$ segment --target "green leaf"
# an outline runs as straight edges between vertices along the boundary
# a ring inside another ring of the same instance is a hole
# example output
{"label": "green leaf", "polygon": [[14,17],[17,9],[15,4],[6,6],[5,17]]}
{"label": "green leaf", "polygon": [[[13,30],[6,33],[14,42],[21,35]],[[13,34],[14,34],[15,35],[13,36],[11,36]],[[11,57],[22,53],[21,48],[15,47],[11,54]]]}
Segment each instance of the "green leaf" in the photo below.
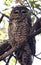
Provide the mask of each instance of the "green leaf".
{"label": "green leaf", "polygon": [[7,6],[10,6],[13,1],[14,0],[4,0],[4,4]]}
{"label": "green leaf", "polygon": [[16,61],[16,59],[12,57],[10,61],[9,65],[15,65]]}

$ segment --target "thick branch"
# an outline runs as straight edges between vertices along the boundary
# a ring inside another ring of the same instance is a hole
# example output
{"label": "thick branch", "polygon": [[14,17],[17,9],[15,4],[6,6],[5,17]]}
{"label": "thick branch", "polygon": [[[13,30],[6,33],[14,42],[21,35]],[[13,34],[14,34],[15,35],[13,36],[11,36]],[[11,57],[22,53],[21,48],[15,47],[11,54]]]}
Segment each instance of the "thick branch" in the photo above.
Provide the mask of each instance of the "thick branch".
{"label": "thick branch", "polygon": [[32,32],[28,35],[28,38],[33,37],[41,33],[41,28],[37,30],[38,31]]}
{"label": "thick branch", "polygon": [[12,48],[10,44],[9,45],[8,40],[4,40],[6,41],[4,42],[3,43],[0,47],[0,56],[6,52],[7,51],[11,49]]}
{"label": "thick branch", "polygon": [[16,48],[12,48],[6,52],[2,55],[0,57],[0,61],[7,57],[8,55],[12,54],[15,50],[14,49]]}
{"label": "thick branch", "polygon": [[32,37],[37,35],[41,33],[41,18],[37,19],[37,20],[33,26],[29,35],[28,36],[28,37]]}
{"label": "thick branch", "polygon": [[7,51],[2,55],[0,57],[0,61],[4,59],[8,56],[12,54],[12,53],[16,51],[17,48],[22,47],[20,46],[24,44],[18,45],[20,44],[17,45],[16,43],[15,46],[11,48],[11,49]]}

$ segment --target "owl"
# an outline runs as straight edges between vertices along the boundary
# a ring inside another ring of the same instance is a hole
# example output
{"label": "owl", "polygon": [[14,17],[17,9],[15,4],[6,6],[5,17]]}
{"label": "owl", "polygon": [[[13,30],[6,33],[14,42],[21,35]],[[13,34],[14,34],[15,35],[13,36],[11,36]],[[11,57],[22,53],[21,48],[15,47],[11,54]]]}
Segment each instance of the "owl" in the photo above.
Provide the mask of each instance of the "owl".
{"label": "owl", "polygon": [[13,47],[15,47],[15,52],[16,58],[20,63],[22,65],[32,65],[32,57],[35,53],[35,38],[29,38],[28,40],[28,33],[29,35],[32,27],[32,25],[31,18],[29,14],[29,10],[24,6],[17,6],[13,8],[10,15],[10,18],[8,30],[9,40],[9,44]]}

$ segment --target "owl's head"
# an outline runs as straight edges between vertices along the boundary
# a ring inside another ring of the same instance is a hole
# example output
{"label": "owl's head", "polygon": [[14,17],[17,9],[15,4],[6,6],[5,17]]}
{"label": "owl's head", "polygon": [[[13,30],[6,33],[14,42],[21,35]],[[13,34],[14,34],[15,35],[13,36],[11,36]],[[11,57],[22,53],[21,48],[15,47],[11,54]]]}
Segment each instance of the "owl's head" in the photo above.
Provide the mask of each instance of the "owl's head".
{"label": "owl's head", "polygon": [[20,23],[21,22],[22,24],[23,20],[26,21],[31,25],[31,17],[29,13],[30,13],[29,8],[28,10],[26,6],[17,6],[13,8],[10,15],[10,21],[9,21],[11,25],[12,21],[14,23]]}
{"label": "owl's head", "polygon": [[23,18],[27,16],[29,11],[25,6],[17,6],[13,8],[11,12],[10,17],[11,21],[13,19],[19,19],[23,17]]}

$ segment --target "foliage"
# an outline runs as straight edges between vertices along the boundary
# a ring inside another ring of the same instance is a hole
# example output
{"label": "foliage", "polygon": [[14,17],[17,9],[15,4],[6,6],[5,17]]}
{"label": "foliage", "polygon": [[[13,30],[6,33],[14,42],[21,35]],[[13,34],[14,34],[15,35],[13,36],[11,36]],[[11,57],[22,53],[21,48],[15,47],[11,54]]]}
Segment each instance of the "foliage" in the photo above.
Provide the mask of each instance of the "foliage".
{"label": "foliage", "polygon": [[16,61],[16,59],[12,57],[10,61],[9,65],[15,65]]}
{"label": "foliage", "polygon": [[[35,7],[37,9],[41,11],[41,1],[39,0],[33,1],[35,0],[30,0],[31,7],[35,10]],[[38,12],[37,10],[35,11]]]}
{"label": "foliage", "polygon": [[[4,4],[7,6],[10,6],[13,0],[4,0]],[[8,3],[9,3],[9,4],[8,5]]]}

